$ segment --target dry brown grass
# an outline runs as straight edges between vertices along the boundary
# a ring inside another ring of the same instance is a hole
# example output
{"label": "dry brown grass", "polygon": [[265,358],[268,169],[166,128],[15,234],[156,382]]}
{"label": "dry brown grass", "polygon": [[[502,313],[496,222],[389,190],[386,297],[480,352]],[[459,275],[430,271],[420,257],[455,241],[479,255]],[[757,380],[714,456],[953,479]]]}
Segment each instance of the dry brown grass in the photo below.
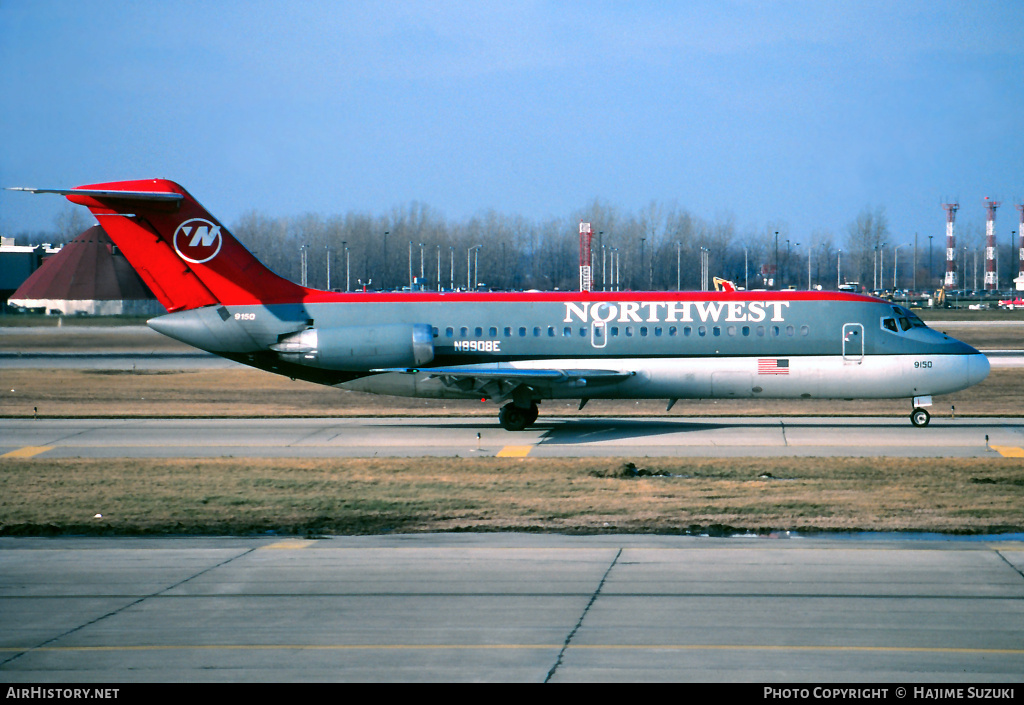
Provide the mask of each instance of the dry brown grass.
{"label": "dry brown grass", "polygon": [[1019,459],[888,459],[883,467],[870,459],[644,459],[645,469],[666,475],[640,478],[624,472],[629,459],[419,459],[301,459],[125,460],[62,459],[0,460],[0,534],[244,534],[271,531],[289,534],[343,534],[438,531],[683,532],[778,531],[925,531],[978,533],[1021,531],[1024,526],[1024,482]]}

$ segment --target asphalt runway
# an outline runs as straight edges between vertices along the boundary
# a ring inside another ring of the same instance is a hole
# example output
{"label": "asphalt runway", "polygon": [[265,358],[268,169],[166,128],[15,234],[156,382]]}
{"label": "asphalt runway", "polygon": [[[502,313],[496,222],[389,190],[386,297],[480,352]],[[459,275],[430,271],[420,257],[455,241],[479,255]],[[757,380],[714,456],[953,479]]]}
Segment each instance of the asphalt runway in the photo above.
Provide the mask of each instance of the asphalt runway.
{"label": "asphalt runway", "polygon": [[1009,541],[873,541],[640,536],[438,535],[325,538],[0,539],[0,682],[92,682],[499,681],[504,682],[655,681],[851,683],[987,683],[1018,684],[1024,665],[1024,543]]}
{"label": "asphalt runway", "polygon": [[560,418],[543,416],[532,429],[518,433],[505,431],[490,417],[231,419],[4,419],[0,427],[0,457],[105,457],[148,458],[175,457],[607,457],[745,457],[749,456],[938,457],[1024,457],[1024,418],[954,418],[933,416],[929,427],[914,428],[907,418],[851,417]]}

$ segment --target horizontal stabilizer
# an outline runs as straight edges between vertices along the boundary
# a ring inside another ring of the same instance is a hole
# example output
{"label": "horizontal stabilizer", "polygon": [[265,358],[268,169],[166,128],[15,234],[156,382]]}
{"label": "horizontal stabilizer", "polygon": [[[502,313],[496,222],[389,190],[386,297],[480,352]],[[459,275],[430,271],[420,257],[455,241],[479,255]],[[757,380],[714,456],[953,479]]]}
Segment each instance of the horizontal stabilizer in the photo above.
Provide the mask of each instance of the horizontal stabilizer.
{"label": "horizontal stabilizer", "polygon": [[5,190],[62,195],[77,195],[100,199],[114,199],[161,202],[174,202],[183,200],[184,196],[179,193],[167,192],[130,191],[87,189],[45,189],[26,187],[10,187]]}

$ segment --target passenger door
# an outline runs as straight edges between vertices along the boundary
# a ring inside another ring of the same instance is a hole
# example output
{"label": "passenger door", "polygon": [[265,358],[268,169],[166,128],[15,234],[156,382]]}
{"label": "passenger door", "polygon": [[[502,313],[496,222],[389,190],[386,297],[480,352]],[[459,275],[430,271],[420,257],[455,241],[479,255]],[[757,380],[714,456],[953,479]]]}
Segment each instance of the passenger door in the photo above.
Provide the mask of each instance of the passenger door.
{"label": "passenger door", "polygon": [[842,346],[842,352],[844,363],[860,364],[863,360],[864,352],[864,332],[863,325],[858,323],[847,323],[843,325],[842,333],[843,337]]}

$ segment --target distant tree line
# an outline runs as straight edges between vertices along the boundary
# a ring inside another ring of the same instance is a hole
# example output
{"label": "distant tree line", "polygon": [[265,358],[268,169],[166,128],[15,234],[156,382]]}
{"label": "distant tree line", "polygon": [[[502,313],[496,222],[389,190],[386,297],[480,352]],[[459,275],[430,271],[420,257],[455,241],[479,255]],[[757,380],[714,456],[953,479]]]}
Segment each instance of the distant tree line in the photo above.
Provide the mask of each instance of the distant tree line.
{"label": "distant tree line", "polygon": [[[936,289],[945,270],[945,222],[937,215],[932,242],[925,236],[918,237],[915,259],[914,234],[892,234],[884,207],[864,207],[840,237],[825,228],[795,236],[784,220],[740,231],[731,215],[708,220],[677,206],[653,202],[636,212],[625,212],[599,199],[567,217],[536,221],[491,210],[462,221],[451,221],[418,201],[392,209],[387,214],[350,213],[327,216],[312,213],[277,218],[252,209],[228,227],[266,265],[284,277],[301,283],[304,257],[307,286],[328,289],[328,261],[331,289],[403,289],[415,278],[428,290],[479,287],[500,290],[573,290],[579,287],[579,222],[592,223],[592,281],[594,290],[691,290],[701,288],[701,251],[707,249],[710,274],[749,288],[836,288],[840,282],[859,282],[865,289],[892,289],[895,274],[900,288]],[[964,286],[970,288],[975,270],[980,284],[984,269],[984,227],[968,220],[957,224],[958,265]],[[70,207],[57,216],[54,231],[19,234],[21,243],[67,242],[89,226],[90,219],[82,209]],[[1001,287],[1009,288],[1008,274],[1016,275],[1016,245],[1004,236],[999,258]]]}

